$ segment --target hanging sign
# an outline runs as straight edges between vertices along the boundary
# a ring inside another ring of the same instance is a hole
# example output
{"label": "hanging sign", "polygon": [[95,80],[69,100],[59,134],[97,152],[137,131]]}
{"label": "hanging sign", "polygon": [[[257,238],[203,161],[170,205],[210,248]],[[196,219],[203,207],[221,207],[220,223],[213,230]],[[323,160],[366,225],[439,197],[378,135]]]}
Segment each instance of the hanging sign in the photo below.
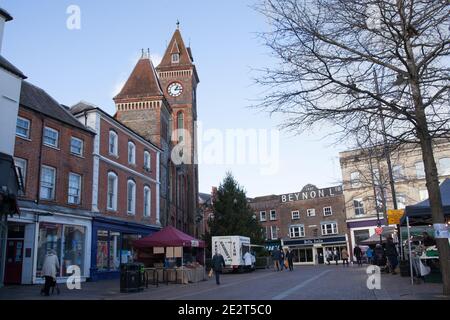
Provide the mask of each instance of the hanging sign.
{"label": "hanging sign", "polygon": [[404,209],[399,209],[401,210],[388,210],[387,214],[388,218],[388,224],[391,225],[396,225],[400,224],[400,221],[404,214]]}
{"label": "hanging sign", "polygon": [[199,241],[197,240],[191,240],[191,247],[199,247]]}
{"label": "hanging sign", "polygon": [[383,231],[383,228],[381,227],[377,227],[375,230],[376,235],[381,235]]}
{"label": "hanging sign", "polygon": [[450,238],[449,231],[449,226],[446,224],[435,224],[433,225],[435,233],[435,238]]}

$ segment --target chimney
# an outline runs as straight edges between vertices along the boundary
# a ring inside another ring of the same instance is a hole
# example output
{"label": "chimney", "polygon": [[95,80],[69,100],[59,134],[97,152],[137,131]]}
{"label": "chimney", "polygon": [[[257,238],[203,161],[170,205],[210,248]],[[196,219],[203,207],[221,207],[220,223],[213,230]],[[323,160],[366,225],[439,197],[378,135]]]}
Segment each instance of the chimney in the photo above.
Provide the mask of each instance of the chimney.
{"label": "chimney", "polygon": [[13,20],[12,16],[5,10],[1,8],[0,9],[0,53],[1,53],[3,37],[4,29],[6,22]]}

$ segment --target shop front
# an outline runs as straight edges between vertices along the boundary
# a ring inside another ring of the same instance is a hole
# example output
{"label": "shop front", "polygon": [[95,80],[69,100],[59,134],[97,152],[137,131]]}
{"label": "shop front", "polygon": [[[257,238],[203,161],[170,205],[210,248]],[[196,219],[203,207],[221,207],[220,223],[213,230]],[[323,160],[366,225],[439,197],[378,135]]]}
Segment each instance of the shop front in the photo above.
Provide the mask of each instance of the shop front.
{"label": "shop front", "polygon": [[283,239],[283,249],[287,248],[293,252],[294,257],[293,259],[294,265],[308,265],[323,264],[326,262],[325,258],[325,254],[328,249],[333,252],[336,250],[338,254],[338,259],[340,262],[343,248],[348,249],[347,235],[338,235],[340,236],[318,238],[300,239]]}
{"label": "shop front", "polygon": [[379,223],[377,218],[369,218],[363,220],[361,219],[347,220],[347,227],[349,231],[350,241],[350,255],[353,256],[353,250],[356,245],[364,245],[364,241],[368,240],[370,238],[375,235],[378,224],[380,224],[380,226],[384,226],[386,222],[384,218],[381,218]]}
{"label": "shop front", "polygon": [[73,274],[68,272],[69,266],[75,266],[80,269],[81,281],[85,281],[89,276],[91,237],[91,218],[87,215],[72,215],[59,211],[50,211],[43,208],[30,208],[24,201],[18,203],[26,206],[20,208],[21,216],[16,215],[8,220],[7,256],[6,263],[5,284],[39,284],[44,282],[42,269],[47,251],[55,250],[61,268],[57,272],[57,281],[63,283]]}
{"label": "shop front", "polygon": [[92,236],[91,267],[91,280],[93,281],[118,278],[120,275],[120,265],[124,263],[132,262],[135,255],[132,245],[134,241],[146,236],[150,235],[160,230],[160,227],[129,222],[121,220],[101,217],[94,217],[92,223]]}

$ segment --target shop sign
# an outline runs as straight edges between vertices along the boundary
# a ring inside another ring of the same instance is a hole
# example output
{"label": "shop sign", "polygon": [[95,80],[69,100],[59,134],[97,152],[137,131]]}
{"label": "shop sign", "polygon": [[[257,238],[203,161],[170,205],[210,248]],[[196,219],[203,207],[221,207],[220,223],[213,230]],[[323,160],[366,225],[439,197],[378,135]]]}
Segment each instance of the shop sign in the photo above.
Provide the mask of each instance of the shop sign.
{"label": "shop sign", "polygon": [[388,216],[388,225],[396,225],[400,224],[400,221],[404,214],[404,209],[399,209],[401,210],[388,210],[387,214]]}
{"label": "shop sign", "polygon": [[300,192],[285,194],[280,196],[281,203],[282,203],[307,200],[321,198],[333,197],[337,195],[342,195],[343,191],[341,186],[332,187],[328,188],[320,189],[313,185],[306,185]]}
{"label": "shop sign", "polygon": [[199,241],[197,240],[191,240],[191,247],[199,247]]}
{"label": "shop sign", "polygon": [[285,245],[314,245],[330,243],[341,242],[346,242],[346,237],[344,236],[340,236],[338,237],[323,238],[309,239],[294,239],[284,240]]}
{"label": "shop sign", "polygon": [[433,225],[435,233],[435,238],[450,238],[449,230],[449,226],[446,224],[435,224]]}

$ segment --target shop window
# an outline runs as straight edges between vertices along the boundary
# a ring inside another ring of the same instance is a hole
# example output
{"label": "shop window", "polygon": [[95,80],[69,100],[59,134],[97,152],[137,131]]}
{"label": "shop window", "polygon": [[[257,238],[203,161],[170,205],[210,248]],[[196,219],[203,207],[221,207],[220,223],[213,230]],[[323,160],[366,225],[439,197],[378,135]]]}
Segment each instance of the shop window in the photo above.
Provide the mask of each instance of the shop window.
{"label": "shop window", "polygon": [[292,220],[298,220],[300,218],[300,214],[298,210],[297,211],[293,211],[291,212],[292,218]]}
{"label": "shop window", "polygon": [[266,218],[266,211],[260,211],[260,221],[265,222],[263,221],[267,221]]}
{"label": "shop window", "polygon": [[30,120],[21,117],[17,117],[16,128],[16,135],[23,138],[27,138],[27,140],[30,136]]}
{"label": "shop window", "polygon": [[336,222],[333,222],[329,223],[322,223],[321,225],[322,235],[333,235],[338,233],[337,223]]}
{"label": "shop window", "polygon": [[369,229],[364,229],[362,230],[355,230],[353,231],[355,242],[358,245],[362,243],[362,241],[366,240],[370,238],[370,233]]}
{"label": "shop window", "polygon": [[332,208],[331,206],[329,207],[325,207],[323,208],[323,212],[324,216],[331,216],[332,214]]}
{"label": "shop window", "polygon": [[59,139],[59,132],[56,130],[45,126],[44,131],[43,141],[44,145],[45,145],[56,148],[58,147]]}

